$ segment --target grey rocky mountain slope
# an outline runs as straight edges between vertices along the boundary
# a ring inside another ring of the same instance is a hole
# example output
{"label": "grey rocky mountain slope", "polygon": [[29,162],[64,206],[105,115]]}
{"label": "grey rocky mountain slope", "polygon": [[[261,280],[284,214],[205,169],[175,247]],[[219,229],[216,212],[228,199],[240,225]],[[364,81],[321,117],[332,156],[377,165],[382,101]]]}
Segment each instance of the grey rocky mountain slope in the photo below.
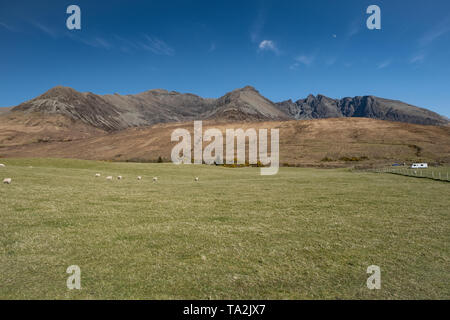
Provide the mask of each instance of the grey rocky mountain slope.
{"label": "grey rocky mountain slope", "polygon": [[369,96],[339,99],[332,99],[321,95],[308,97],[294,102],[290,100],[279,103],[274,103],[260,94],[257,90],[249,86],[230,92],[218,99],[207,99],[191,94],[185,94],[159,89],[151,90],[135,95],[97,95],[89,92],[82,93],[70,88],[58,86],[39,96],[15,107],[10,112],[18,112],[42,114],[60,114],[104,130],[111,131],[133,127],[146,126],[158,123],[191,121],[192,120],[209,120],[242,121],[305,119],[344,117],[364,117],[421,124],[444,125],[448,123],[447,119],[431,111],[406,104],[402,102]]}
{"label": "grey rocky mountain slope", "polygon": [[448,119],[432,111],[414,106],[400,101],[387,99],[371,96],[358,96],[352,98],[348,97],[341,99],[334,99],[321,95],[314,96],[310,95],[305,99],[301,99],[295,102],[291,100],[277,103],[277,106],[284,112],[294,119],[308,119],[325,118],[348,117],[361,117],[378,119],[428,125],[447,125]]}
{"label": "grey rocky mountain slope", "polygon": [[245,88],[235,90],[214,101],[214,109],[203,115],[208,119],[220,119],[235,120],[239,121],[244,120],[287,120],[291,119],[289,116],[277,108],[276,104],[261,95],[257,90],[250,86],[243,87]]}
{"label": "grey rocky mountain slope", "polygon": [[56,87],[36,98],[21,104],[12,109],[12,112],[36,112],[50,114],[61,114],[76,120],[80,120],[95,127],[107,130],[118,130],[130,127],[151,125],[156,123],[175,122],[210,119],[239,120],[286,120],[290,118],[277,108],[275,104],[263,97],[253,87],[247,87],[233,91],[218,99],[207,99],[191,94],[183,94],[159,89],[147,91],[136,95],[96,95],[92,93],[82,93],[68,87]]}
{"label": "grey rocky mountain slope", "polygon": [[37,112],[49,114],[61,114],[76,120],[80,120],[93,126],[107,130],[118,130],[136,126],[141,126],[164,122],[182,121],[212,108],[212,101],[188,94],[182,94],[160,90],[153,90],[135,95],[106,95],[102,96],[91,93],[82,93],[67,87],[56,87],[36,98],[21,104],[11,110],[14,112]]}

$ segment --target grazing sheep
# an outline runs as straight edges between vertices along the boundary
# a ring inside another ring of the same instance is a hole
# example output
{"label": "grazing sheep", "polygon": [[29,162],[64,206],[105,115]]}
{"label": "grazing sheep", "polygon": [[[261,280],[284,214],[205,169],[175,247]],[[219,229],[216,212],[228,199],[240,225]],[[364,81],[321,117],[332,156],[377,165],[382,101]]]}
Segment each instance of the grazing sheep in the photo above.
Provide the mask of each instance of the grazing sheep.
{"label": "grazing sheep", "polygon": [[7,184],[11,184],[12,180],[11,178],[5,178],[3,181],[3,183]]}
{"label": "grazing sheep", "polygon": [[142,180],[142,177],[140,176],[137,177],[138,180]]}
{"label": "grazing sheep", "polygon": [[118,180],[122,180],[123,177],[122,176],[118,176],[117,178]]}
{"label": "grazing sheep", "polygon": [[0,167],[5,167],[5,165],[4,164],[0,164]]}
{"label": "grazing sheep", "polygon": [[112,176],[108,176],[107,175],[106,180],[111,180],[114,178]]}
{"label": "grazing sheep", "polygon": [[195,181],[198,182],[199,180],[199,178],[197,177],[195,177]]}
{"label": "grazing sheep", "polygon": [[157,177],[153,177],[153,182],[157,182],[158,178]]}
{"label": "grazing sheep", "polygon": [[102,176],[98,173],[94,175],[96,176],[94,177],[98,177]]}

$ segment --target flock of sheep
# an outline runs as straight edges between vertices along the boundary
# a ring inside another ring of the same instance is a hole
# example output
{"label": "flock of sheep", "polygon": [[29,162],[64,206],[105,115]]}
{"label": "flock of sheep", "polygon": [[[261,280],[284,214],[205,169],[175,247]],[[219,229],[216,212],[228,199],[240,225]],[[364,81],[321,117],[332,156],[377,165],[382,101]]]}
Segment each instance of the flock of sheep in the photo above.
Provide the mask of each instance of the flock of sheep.
{"label": "flock of sheep", "polygon": [[[10,178],[5,178],[3,181],[4,184],[10,184],[12,183],[12,179]],[[107,176],[106,179],[107,180],[111,181],[113,180],[113,176]],[[153,181],[155,184],[158,180],[158,177],[153,177]],[[96,173],[95,176],[96,178],[101,177],[101,175],[100,173]],[[117,178],[118,180],[122,180],[123,178],[123,177],[119,175]],[[195,176],[194,181],[198,182],[200,178],[196,177]],[[142,176],[139,176],[138,175],[137,180],[142,180]],[[5,167],[5,165],[0,163],[0,168]]]}
{"label": "flock of sheep", "polygon": [[[107,175],[106,180],[110,180],[111,182],[113,180],[113,176],[108,176]],[[100,173],[96,173],[95,176],[96,178],[101,177],[101,174]],[[123,176],[119,176],[121,175],[117,176],[118,181],[123,179]],[[158,178],[157,177],[153,177],[153,182],[157,182],[158,180]],[[139,176],[138,175],[137,180],[142,180],[142,178],[143,177]],[[198,181],[197,179],[196,181]]]}
{"label": "flock of sheep", "polygon": [[[111,181],[113,180],[113,176],[107,176],[106,179],[107,180]],[[158,177],[153,177],[153,181],[154,183],[158,181]],[[119,176],[121,175],[117,176],[117,180],[122,180],[123,178],[123,176]],[[96,173],[95,176],[97,178],[101,177],[101,175],[100,173]],[[198,182],[199,181],[199,177],[195,177],[194,180],[194,181]],[[142,176],[138,176],[137,179],[138,180],[142,180]]]}

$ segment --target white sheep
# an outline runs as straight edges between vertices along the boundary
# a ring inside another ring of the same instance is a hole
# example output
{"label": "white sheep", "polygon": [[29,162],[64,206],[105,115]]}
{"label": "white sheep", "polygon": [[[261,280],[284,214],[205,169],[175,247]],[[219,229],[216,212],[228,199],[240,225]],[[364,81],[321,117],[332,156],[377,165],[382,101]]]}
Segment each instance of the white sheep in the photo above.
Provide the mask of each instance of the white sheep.
{"label": "white sheep", "polygon": [[153,182],[157,182],[158,178],[157,177],[153,177]]}
{"label": "white sheep", "polygon": [[5,178],[3,181],[3,183],[7,184],[11,184],[12,180],[11,178]]}
{"label": "white sheep", "polygon": [[98,172],[97,174],[96,172],[95,177],[100,177],[101,176]]}
{"label": "white sheep", "polygon": [[142,180],[142,177],[140,176],[137,177],[138,180]]}
{"label": "white sheep", "polygon": [[107,175],[106,180],[111,180],[114,178],[112,176],[108,176]]}
{"label": "white sheep", "polygon": [[195,181],[198,182],[199,180],[199,178],[197,177],[195,177]]}
{"label": "white sheep", "polygon": [[4,164],[0,164],[0,167],[5,167],[5,165]]}
{"label": "white sheep", "polygon": [[118,180],[122,180],[123,177],[122,176],[118,176],[117,178]]}

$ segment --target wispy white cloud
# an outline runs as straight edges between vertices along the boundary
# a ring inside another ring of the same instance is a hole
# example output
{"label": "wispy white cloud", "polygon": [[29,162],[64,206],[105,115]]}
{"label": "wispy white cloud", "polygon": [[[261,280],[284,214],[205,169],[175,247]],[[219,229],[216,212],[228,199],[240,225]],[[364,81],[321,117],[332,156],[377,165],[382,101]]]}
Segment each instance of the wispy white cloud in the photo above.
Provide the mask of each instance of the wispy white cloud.
{"label": "wispy white cloud", "polygon": [[351,37],[359,33],[361,29],[361,19],[359,18],[354,20],[353,20],[348,27],[347,36],[347,37]]}
{"label": "wispy white cloud", "polygon": [[149,35],[144,35],[144,38],[145,42],[139,42],[140,47],[143,49],[158,55],[163,55],[172,56],[175,54],[175,50],[168,45],[163,41],[155,37],[147,36]]}
{"label": "wispy white cloud", "polygon": [[16,28],[15,28],[8,24],[4,22],[1,22],[0,20],[0,26],[8,30],[8,31],[12,31],[13,32],[17,31]]}
{"label": "wispy white cloud", "polygon": [[261,51],[271,51],[275,53],[275,54],[279,54],[280,52],[275,43],[271,40],[262,40],[257,48]]}
{"label": "wispy white cloud", "polygon": [[390,64],[391,66],[392,60],[390,59],[383,61],[378,64],[377,67],[378,69],[382,69],[388,67]]}
{"label": "wispy white cloud", "polygon": [[[39,22],[33,22],[32,24],[42,32],[52,37],[52,38],[67,37],[91,47],[109,50],[109,49],[116,48],[124,52],[130,53],[130,52],[138,50],[143,50],[151,52],[158,55],[163,55],[172,56],[175,54],[175,50],[165,43],[163,40],[144,34],[139,39],[135,40],[126,39],[115,34],[110,40],[100,36],[91,37],[72,32],[60,32]],[[0,25],[3,25],[2,21]]]}
{"label": "wispy white cloud", "polygon": [[99,48],[110,49],[112,46],[108,41],[102,38],[98,37],[95,38],[85,43],[93,47]]}
{"label": "wispy white cloud", "polygon": [[213,43],[211,43],[209,48],[208,51],[210,53],[215,51],[216,49],[216,45],[213,41]]}
{"label": "wispy white cloud", "polygon": [[315,55],[300,55],[295,58],[295,61],[304,65],[307,66],[311,65],[314,61],[315,59]]}
{"label": "wispy white cloud", "polygon": [[425,53],[421,52],[417,53],[410,58],[409,62],[412,64],[416,63],[420,63],[424,62],[424,61],[426,57]]}
{"label": "wispy white cloud", "polygon": [[417,64],[422,63],[426,60],[427,56],[427,51],[430,51],[428,47],[432,45],[433,43],[437,41],[450,32],[450,16],[446,16],[448,17],[442,20],[436,25],[421,36],[418,40],[418,47],[417,52],[412,55],[408,61],[411,64]]}
{"label": "wispy white cloud", "polygon": [[298,69],[301,65],[308,66],[309,66],[314,62],[315,58],[315,54],[311,54],[313,55],[300,55],[296,57],[295,56],[294,63],[289,66],[290,71],[291,70],[295,70]]}
{"label": "wispy white cloud", "polygon": [[430,45],[430,44],[444,35],[450,32],[450,17],[448,17],[442,21],[437,25],[422,36],[419,40],[419,45],[421,46],[425,46]]}
{"label": "wispy white cloud", "polygon": [[36,27],[41,31],[50,36],[53,38],[58,38],[59,35],[58,32],[54,29],[38,22],[33,22],[32,24]]}
{"label": "wispy white cloud", "polygon": [[89,38],[81,37],[69,33],[68,35],[73,39],[92,47],[106,49],[116,48],[126,53],[130,53],[136,51],[142,51],[142,50],[154,53],[154,54],[161,55],[173,56],[175,54],[175,50],[169,46],[163,41],[155,37],[144,34],[139,38],[135,39],[125,38],[116,34],[115,33],[111,39],[106,39],[102,37]]}
{"label": "wispy white cloud", "polygon": [[258,14],[250,29],[250,36],[251,40],[253,43],[257,43],[259,41],[261,33],[266,21],[266,17],[265,10],[261,8],[258,12]]}
{"label": "wispy white cloud", "polygon": [[296,70],[300,65],[300,63],[298,62],[296,62],[292,64],[289,66],[290,71],[291,70]]}
{"label": "wispy white cloud", "polygon": [[77,41],[91,47],[105,49],[110,49],[114,47],[109,41],[101,37],[96,37],[92,38],[77,36],[79,35],[72,33],[74,32],[69,32],[65,34],[73,40]]}
{"label": "wispy white cloud", "polygon": [[126,39],[120,36],[115,34],[114,37],[117,43],[118,43],[118,47],[121,48],[122,51],[127,52],[131,52],[135,50],[139,50],[140,49],[139,45],[135,42],[128,39]]}

